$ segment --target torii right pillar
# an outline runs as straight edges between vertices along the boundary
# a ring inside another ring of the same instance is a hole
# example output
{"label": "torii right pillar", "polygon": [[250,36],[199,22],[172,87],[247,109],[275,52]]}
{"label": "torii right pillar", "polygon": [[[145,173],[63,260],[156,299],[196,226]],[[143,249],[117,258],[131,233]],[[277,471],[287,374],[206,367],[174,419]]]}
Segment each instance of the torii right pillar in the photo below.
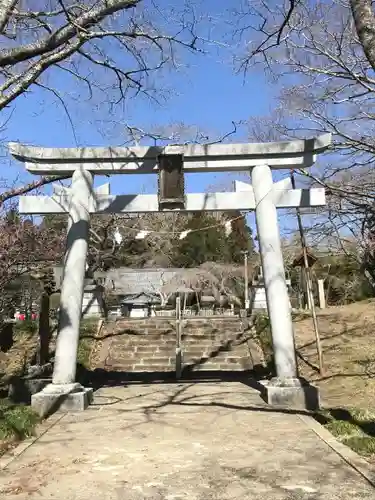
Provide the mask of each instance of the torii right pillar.
{"label": "torii right pillar", "polygon": [[305,382],[298,377],[298,372],[295,351],[294,333],[289,299],[285,275],[277,213],[273,195],[273,186],[272,171],[268,165],[260,165],[253,168],[251,173],[256,207],[255,211],[261,259],[262,263],[268,310],[270,321],[275,362],[276,376],[264,384],[265,399],[270,405],[315,410],[319,408],[319,393],[316,387]]}

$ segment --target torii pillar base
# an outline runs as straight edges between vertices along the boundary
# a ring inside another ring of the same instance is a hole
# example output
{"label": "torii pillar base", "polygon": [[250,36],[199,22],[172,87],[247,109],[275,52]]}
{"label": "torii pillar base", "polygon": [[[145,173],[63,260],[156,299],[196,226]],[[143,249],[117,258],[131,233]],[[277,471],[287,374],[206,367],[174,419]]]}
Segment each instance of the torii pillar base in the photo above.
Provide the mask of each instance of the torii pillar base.
{"label": "torii pillar base", "polygon": [[314,386],[299,378],[290,378],[282,380],[282,379],[276,377],[269,380],[262,382],[263,388],[263,398],[269,405],[274,407],[291,409],[296,410],[301,410],[316,411],[320,409],[320,400],[318,387]]}
{"label": "torii pillar base", "polygon": [[91,403],[93,398],[93,388],[86,388],[77,383],[72,384],[49,384],[41,391],[33,395],[31,399],[31,406],[38,415],[43,418],[47,417],[53,413],[60,411],[64,412],[67,411],[73,412],[85,410]]}

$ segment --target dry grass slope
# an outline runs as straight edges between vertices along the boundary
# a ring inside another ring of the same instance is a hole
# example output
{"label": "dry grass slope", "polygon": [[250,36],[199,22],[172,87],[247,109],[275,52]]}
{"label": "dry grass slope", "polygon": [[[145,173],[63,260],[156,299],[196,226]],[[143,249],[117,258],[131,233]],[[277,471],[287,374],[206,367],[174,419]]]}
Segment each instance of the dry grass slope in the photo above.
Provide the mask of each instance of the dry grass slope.
{"label": "dry grass slope", "polygon": [[317,364],[317,360],[314,331],[311,318],[298,317],[295,321],[295,330],[299,364],[301,375],[317,384],[320,388],[324,407],[335,407],[339,406],[349,408],[373,409],[375,404],[375,300],[365,301],[345,306],[333,307],[319,313],[318,318],[319,327],[322,340],[325,373],[322,377],[312,366]]}

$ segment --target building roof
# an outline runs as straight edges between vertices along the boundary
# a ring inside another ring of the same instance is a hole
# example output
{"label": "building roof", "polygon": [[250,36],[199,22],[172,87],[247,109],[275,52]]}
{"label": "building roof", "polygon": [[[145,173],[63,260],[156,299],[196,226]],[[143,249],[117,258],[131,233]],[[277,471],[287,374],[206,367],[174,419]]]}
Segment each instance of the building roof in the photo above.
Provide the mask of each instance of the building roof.
{"label": "building roof", "polygon": [[[115,295],[130,296],[145,295],[158,297],[160,293],[167,295],[180,292],[188,293],[197,290],[211,289],[209,285],[218,285],[220,280],[210,268],[205,269],[201,268],[151,268],[135,269],[123,267],[111,269],[106,272],[99,272],[95,273],[95,278],[101,280],[101,284],[108,290],[111,290]],[[62,277],[62,269],[57,266],[54,270],[55,280],[58,287]]]}
{"label": "building roof", "polygon": [[176,275],[181,272],[181,269],[164,269],[160,268],[156,269],[139,269],[120,268],[110,270],[106,273],[105,284],[106,287],[113,290],[113,292],[119,295],[131,295],[144,294],[148,295],[153,294],[157,295],[160,292],[162,287],[167,283]]}
{"label": "building roof", "polygon": [[[294,260],[292,264],[293,267],[304,267],[304,255],[303,250]],[[308,249],[306,249],[306,254],[309,267],[311,267],[317,262],[318,258]]]}
{"label": "building roof", "polygon": [[124,299],[121,302],[122,304],[127,305],[140,305],[159,304],[161,299],[154,294],[146,293],[137,293],[139,294],[126,295]]}

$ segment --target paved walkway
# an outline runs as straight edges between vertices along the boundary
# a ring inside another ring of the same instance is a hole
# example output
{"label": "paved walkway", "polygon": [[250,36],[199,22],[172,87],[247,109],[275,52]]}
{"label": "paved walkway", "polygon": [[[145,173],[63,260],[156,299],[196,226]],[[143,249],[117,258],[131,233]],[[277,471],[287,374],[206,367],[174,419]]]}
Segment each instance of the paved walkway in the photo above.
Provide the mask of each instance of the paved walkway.
{"label": "paved walkway", "polygon": [[65,414],[42,436],[11,462],[0,474],[0,498],[6,500],[38,499],[69,500],[214,500],[277,500],[294,499],[321,500],[340,499],[351,500],[375,498],[375,489],[323,441],[315,433],[299,415],[276,412],[264,405],[256,391],[238,382],[214,383],[197,383],[138,385],[101,389],[96,395],[94,405],[82,414]]}

